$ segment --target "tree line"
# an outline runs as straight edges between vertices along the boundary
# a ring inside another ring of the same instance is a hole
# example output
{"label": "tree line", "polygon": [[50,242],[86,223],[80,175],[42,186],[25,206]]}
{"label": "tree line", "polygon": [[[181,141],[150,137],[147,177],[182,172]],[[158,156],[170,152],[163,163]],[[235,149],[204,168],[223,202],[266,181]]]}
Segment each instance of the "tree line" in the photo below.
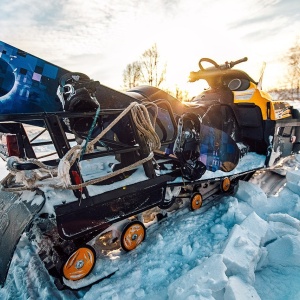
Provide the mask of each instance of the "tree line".
{"label": "tree line", "polygon": [[300,47],[299,36],[295,42],[293,46],[289,48],[284,58],[287,66],[287,73],[283,74],[282,85],[281,87],[272,89],[272,90],[268,91],[275,95],[278,100],[300,100]]}

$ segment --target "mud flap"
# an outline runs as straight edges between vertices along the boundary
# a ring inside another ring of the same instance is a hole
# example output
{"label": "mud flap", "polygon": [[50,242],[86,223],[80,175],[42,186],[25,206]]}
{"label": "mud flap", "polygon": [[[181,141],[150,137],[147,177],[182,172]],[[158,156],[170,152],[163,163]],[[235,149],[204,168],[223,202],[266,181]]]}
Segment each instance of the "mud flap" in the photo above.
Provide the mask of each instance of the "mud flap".
{"label": "mud flap", "polygon": [[266,166],[269,167],[275,166],[281,159],[289,156],[295,153],[297,146],[296,146],[300,139],[299,132],[295,130],[300,128],[300,124],[297,120],[291,119],[286,120],[282,120],[276,121],[274,133],[274,136],[269,135],[269,140],[270,146],[269,144],[266,162]]}
{"label": "mud flap", "polygon": [[22,234],[26,228],[32,220],[37,212],[43,207],[45,201],[41,201],[39,205],[19,201],[19,194],[6,192],[1,191],[0,194],[0,261],[0,286],[4,285],[12,257],[17,244]]}

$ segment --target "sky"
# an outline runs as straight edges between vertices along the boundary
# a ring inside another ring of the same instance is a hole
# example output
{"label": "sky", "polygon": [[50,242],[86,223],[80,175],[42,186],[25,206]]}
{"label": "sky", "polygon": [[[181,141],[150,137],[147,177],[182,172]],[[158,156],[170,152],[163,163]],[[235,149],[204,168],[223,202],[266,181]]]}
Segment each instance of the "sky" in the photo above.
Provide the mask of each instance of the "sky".
{"label": "sky", "polygon": [[247,72],[253,79],[258,80],[263,63],[267,64],[264,76],[263,89],[282,86],[286,70],[284,56],[295,43],[300,30],[300,0],[217,0],[213,1],[203,0],[97,0],[84,1],[80,0],[51,1],[29,0],[1,0],[0,21],[0,40],[72,71],[82,72],[105,85],[118,90],[122,87],[123,79],[122,75],[126,65],[140,59],[142,53],[156,43],[162,62],[167,64],[167,87],[171,89],[177,85],[181,89],[189,90],[193,93],[201,92],[199,83],[187,83],[189,72],[198,70],[198,60],[203,57],[208,57],[220,63],[239,59],[246,56],[249,60],[238,67]]}

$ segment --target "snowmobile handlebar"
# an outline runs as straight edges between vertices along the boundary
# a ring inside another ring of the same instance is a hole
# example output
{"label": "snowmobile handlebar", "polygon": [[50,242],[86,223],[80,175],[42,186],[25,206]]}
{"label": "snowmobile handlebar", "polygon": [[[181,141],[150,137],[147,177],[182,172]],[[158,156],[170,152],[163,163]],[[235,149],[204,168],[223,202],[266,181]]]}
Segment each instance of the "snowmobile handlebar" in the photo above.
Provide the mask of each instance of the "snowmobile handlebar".
{"label": "snowmobile handlebar", "polygon": [[[209,58],[201,58],[198,63],[200,70],[196,72],[191,72],[189,78],[189,82],[193,82],[202,79],[206,78],[207,75],[210,76],[217,71],[230,69],[234,67],[236,65],[243,62],[247,61],[248,59],[249,58],[245,57],[238,60],[229,62],[227,61],[223,64],[219,65],[213,60]],[[204,69],[203,63],[204,62],[206,62],[211,64],[213,66],[205,68]]]}
{"label": "snowmobile handlebar", "polygon": [[236,65],[243,62],[245,62],[249,59],[247,57],[243,57],[245,58],[242,58],[238,60],[234,61],[229,62],[231,63],[226,62],[225,65],[228,64],[229,66],[229,68],[231,68]]}
{"label": "snowmobile handlebar", "polygon": [[[227,61],[223,64],[221,65],[217,64],[214,60],[207,58],[201,58],[198,64],[200,69],[201,70],[203,71],[208,69],[221,69],[219,70],[226,69],[230,69],[234,66],[240,63],[247,61],[248,59],[249,58],[245,57],[238,60],[229,62]],[[205,69],[202,64],[202,62],[207,62],[213,65],[215,67],[210,67]]]}

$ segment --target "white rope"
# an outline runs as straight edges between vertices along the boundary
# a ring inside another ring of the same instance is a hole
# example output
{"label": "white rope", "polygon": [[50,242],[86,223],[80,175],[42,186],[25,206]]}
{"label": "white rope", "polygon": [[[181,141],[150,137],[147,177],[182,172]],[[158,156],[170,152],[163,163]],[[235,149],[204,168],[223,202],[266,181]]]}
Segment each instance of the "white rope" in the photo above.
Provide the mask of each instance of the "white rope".
{"label": "white rope", "polygon": [[[31,170],[31,172],[43,171],[48,172],[48,176],[36,176],[36,179],[41,180],[51,177],[56,177],[57,184],[46,184],[49,186],[56,189],[79,189],[105,180],[137,167],[152,159],[154,155],[152,151],[161,147],[160,140],[154,128],[157,115],[157,106],[153,103],[147,103],[155,106],[155,114],[153,124],[152,123],[147,109],[145,105],[133,102],[97,136],[87,144],[86,148],[87,152],[91,152],[94,148],[95,144],[130,111],[132,115],[134,124],[139,132],[143,135],[147,143],[150,152],[149,156],[130,165],[101,177],[72,186],[69,173],[71,167],[80,156],[83,146],[84,145],[75,145],[68,151],[60,161],[58,167],[50,167],[35,159],[26,160],[39,166],[40,170]],[[33,182],[33,178],[32,173],[28,181],[22,186],[10,187],[14,176],[19,172],[25,172],[11,168],[10,173],[1,182],[2,186],[2,190],[9,191],[19,191],[41,187],[45,185],[41,182],[39,183]],[[26,181],[26,177],[21,179]]]}
{"label": "white rope", "polygon": [[[75,189],[80,189],[89,185],[95,184],[106,180],[110,178],[123,173],[130,170],[135,168],[144,163],[152,159],[154,155],[153,152],[151,152],[148,157],[147,157],[132,164],[128,166],[113,172],[101,177],[90,180],[80,184],[74,185],[68,184],[70,185],[65,186],[66,189],[77,190]],[[58,189],[62,188],[63,187],[59,184],[49,184],[50,187]],[[37,185],[37,187],[42,187],[38,185]]]}

